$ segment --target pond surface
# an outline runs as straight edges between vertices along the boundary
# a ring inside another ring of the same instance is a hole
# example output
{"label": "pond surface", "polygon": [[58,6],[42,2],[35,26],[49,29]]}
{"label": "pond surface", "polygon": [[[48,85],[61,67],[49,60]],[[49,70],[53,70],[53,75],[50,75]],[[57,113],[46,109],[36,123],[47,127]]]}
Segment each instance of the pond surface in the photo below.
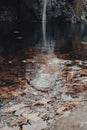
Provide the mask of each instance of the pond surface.
{"label": "pond surface", "polygon": [[[8,24],[0,24],[0,100],[5,99],[9,100],[9,96],[12,96],[16,94],[17,93],[13,93],[14,90],[19,90],[22,83],[23,85],[26,81],[25,77],[26,65],[26,60],[29,59],[30,64],[30,69],[32,70],[34,69],[34,65],[32,64],[33,58],[37,53],[55,53],[58,58],[66,59],[70,59],[74,60],[76,59],[87,60],[87,24],[80,23],[78,24],[61,23],[63,24],[55,23],[47,23],[46,35],[47,41],[47,45],[45,46],[43,42],[42,25],[41,23],[40,23],[35,22],[24,25],[25,24],[18,24],[17,26]],[[33,75],[33,72],[31,72],[31,79]]]}
{"label": "pond surface", "polygon": [[[47,42],[47,46],[49,46],[52,51],[57,52],[65,53],[77,52],[77,51],[83,55],[86,56],[87,46],[87,24],[81,23],[82,24],[78,24],[62,23],[63,24],[57,23],[53,23],[47,23],[46,34]],[[18,52],[23,50],[23,49],[31,47],[31,48],[34,47],[40,49],[37,51],[43,51],[44,46],[43,39],[42,29],[42,25],[41,23],[33,22],[34,23],[25,24],[27,25],[21,24],[17,25],[17,26],[6,24],[3,26],[4,25],[0,25],[0,41],[1,51],[2,53],[2,49],[6,54],[6,51],[8,56],[8,50],[14,51],[12,50],[17,50]],[[81,58],[82,57],[76,56],[80,54],[77,53],[75,56],[79,58]]]}

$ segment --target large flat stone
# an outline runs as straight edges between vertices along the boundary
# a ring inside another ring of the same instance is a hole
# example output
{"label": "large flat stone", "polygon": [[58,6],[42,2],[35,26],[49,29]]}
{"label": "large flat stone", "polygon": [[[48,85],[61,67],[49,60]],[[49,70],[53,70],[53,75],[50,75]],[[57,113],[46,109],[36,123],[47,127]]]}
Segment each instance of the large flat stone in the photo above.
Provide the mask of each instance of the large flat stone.
{"label": "large flat stone", "polygon": [[68,115],[70,116],[66,117],[62,116],[62,118],[58,119],[53,123],[51,128],[49,129],[52,130],[87,130],[87,113],[86,115],[87,109],[87,103],[84,107],[78,108],[79,109],[72,111],[74,112],[70,112],[72,113]]}

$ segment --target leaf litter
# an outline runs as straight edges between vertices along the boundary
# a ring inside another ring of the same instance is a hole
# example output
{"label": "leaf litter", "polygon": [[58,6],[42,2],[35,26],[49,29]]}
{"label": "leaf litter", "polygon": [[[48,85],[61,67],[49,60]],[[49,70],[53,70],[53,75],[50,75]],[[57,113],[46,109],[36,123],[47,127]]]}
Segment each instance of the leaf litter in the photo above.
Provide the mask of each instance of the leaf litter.
{"label": "leaf litter", "polygon": [[[5,104],[1,106],[0,113],[0,129],[3,130],[12,130],[10,129],[17,130],[40,130],[44,129],[45,130],[62,129],[62,125],[57,125],[56,120],[60,121],[63,125],[63,121],[68,119],[73,114],[74,110],[77,116],[78,111],[84,107],[86,103],[87,97],[87,65],[87,61],[75,60],[74,61],[70,60],[58,59],[53,53],[52,55],[36,54],[34,57],[34,55],[28,59],[28,55],[26,58],[20,59],[20,57],[19,56],[19,63],[17,63],[17,59],[13,60],[10,59],[4,66],[10,65],[8,70],[2,71],[2,68],[1,70],[0,85],[2,86],[0,89],[0,99],[2,102],[4,98],[6,103]],[[6,80],[3,81],[2,78],[4,75],[8,75],[8,79],[6,76],[5,78],[10,81],[8,82],[9,86],[4,87],[5,85]],[[85,121],[84,122],[83,118],[79,125],[77,121],[77,125],[79,129],[79,126],[83,128],[84,125],[86,125]],[[42,75],[46,76],[46,74],[49,74],[48,78],[40,79],[40,75]],[[3,61],[1,58],[1,68],[2,66],[2,62],[5,62],[5,58]],[[48,79],[52,77],[54,77],[55,78],[51,81]],[[86,111],[86,108],[84,108],[82,112]],[[10,68],[11,70],[9,75],[9,70]],[[27,55],[31,52],[30,50],[30,52],[25,55]],[[68,124],[67,120],[66,123],[64,124]],[[13,83],[12,85],[13,81],[15,81],[14,84]],[[41,84],[45,81],[43,85]],[[54,69],[54,65],[55,63],[55,67]],[[75,121],[73,124],[75,125]],[[13,65],[14,62],[14,67]],[[16,69],[15,67],[16,64]]]}

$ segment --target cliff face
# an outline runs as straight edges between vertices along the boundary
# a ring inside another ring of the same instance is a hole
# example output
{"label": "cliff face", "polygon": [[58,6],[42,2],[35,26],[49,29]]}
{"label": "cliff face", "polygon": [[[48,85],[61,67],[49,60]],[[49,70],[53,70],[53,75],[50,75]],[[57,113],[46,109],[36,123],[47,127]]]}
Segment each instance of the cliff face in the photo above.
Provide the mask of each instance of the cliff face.
{"label": "cliff face", "polygon": [[[65,21],[77,22],[78,21],[86,21],[87,15],[87,0],[47,0],[47,4],[46,13],[47,19],[48,21],[52,20]],[[42,16],[43,10],[44,0],[16,0],[10,1],[12,0],[5,1],[7,0],[1,0],[0,3],[0,12],[2,11],[2,13],[1,15],[4,15],[4,10],[8,10],[7,13],[8,15],[12,15],[11,13],[9,14],[9,12],[15,12],[13,11],[11,11],[12,10],[14,10],[16,7],[17,13],[17,15],[23,20],[25,21],[40,20],[38,21],[42,20]],[[5,8],[2,10],[3,5]],[[10,8],[12,9],[9,8],[8,6],[12,7]],[[13,14],[14,16],[14,13]]]}
{"label": "cliff face", "polygon": [[[55,19],[60,20],[65,20],[63,19],[68,20],[74,22],[82,20],[86,20],[87,8],[87,0],[48,0],[47,5],[47,13],[46,11],[47,16],[47,20],[57,20]],[[44,4],[42,0],[34,0],[33,7],[33,9],[38,19],[41,20],[42,18],[43,4]]]}
{"label": "cliff face", "polygon": [[[47,5],[47,11],[46,12],[48,21],[49,20],[56,19],[60,17],[60,18],[64,18],[68,16],[69,15],[70,17],[71,14],[70,13],[72,12],[68,11],[70,9],[67,7],[68,3],[67,2],[63,0],[58,0],[60,1],[56,0],[48,0]],[[37,0],[35,0],[34,5],[33,3],[33,8],[39,20],[40,19],[41,21],[43,9],[43,4],[44,4],[42,0],[38,0],[38,3]]]}
{"label": "cliff face", "polygon": [[[48,21],[53,20],[57,20],[62,21],[60,20],[64,21],[65,20],[73,22],[81,21],[83,21],[81,20],[86,21],[87,15],[87,0],[47,0],[47,4],[46,13],[47,19]],[[44,0],[21,0],[20,3],[22,7],[21,10],[23,13],[21,14],[24,14],[24,10],[25,11],[25,15],[24,19],[27,15],[27,18],[31,19],[42,20],[42,16],[43,10]],[[30,16],[31,18],[28,17]]]}

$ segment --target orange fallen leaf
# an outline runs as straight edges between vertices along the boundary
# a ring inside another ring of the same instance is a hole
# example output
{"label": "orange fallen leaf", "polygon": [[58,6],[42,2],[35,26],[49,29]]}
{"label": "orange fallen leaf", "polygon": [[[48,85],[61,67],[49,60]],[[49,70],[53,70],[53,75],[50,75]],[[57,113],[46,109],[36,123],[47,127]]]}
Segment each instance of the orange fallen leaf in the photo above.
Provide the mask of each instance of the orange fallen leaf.
{"label": "orange fallen leaf", "polygon": [[72,110],[74,108],[76,108],[79,103],[77,102],[73,102],[69,103],[66,105],[59,108],[58,109],[56,112],[59,114],[60,114],[65,111]]}

